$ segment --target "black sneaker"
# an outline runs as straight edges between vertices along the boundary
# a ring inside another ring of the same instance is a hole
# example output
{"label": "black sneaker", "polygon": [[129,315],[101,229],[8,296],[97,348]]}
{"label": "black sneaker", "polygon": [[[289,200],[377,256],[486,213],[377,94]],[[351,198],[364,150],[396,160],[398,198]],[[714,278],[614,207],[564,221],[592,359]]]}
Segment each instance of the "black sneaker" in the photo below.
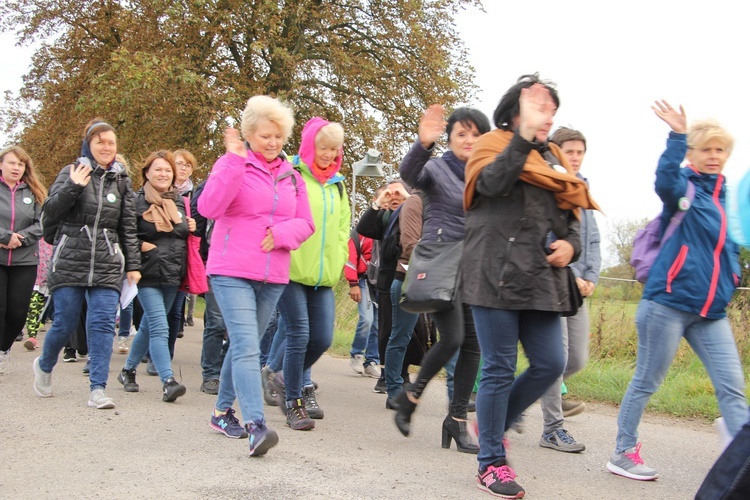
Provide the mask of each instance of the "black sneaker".
{"label": "black sneaker", "polygon": [[86,362],[82,370],[82,372],[84,375],[88,375],[90,372],[90,357]]}
{"label": "black sneaker", "polygon": [[17,336],[14,341],[17,342],[23,341],[24,335],[23,331],[21,331]]}
{"label": "black sneaker", "polygon": [[484,471],[479,471],[477,475],[478,488],[500,498],[514,499],[523,498],[525,494],[524,489],[514,481],[516,474],[506,463],[504,459],[501,460],[490,466]]}
{"label": "black sneaker", "polygon": [[125,392],[139,392],[139,386],[136,382],[136,370],[134,369],[128,370],[123,368],[117,378],[117,379],[124,387]]}
{"label": "black sneaker", "polygon": [[309,416],[306,410],[305,403],[302,397],[291,401],[291,407],[288,407],[286,413],[287,417],[286,422],[288,426],[294,430],[310,430],[315,427],[315,423]]}
{"label": "black sneaker", "polygon": [[305,407],[310,418],[315,419],[324,419],[324,411],[320,407],[316,399],[315,389],[314,386],[308,386],[302,388],[302,396],[305,403]]}
{"label": "black sneaker", "polygon": [[178,382],[172,377],[171,377],[164,381],[163,386],[163,402],[174,402],[178,397],[183,396],[186,392],[186,387]]}
{"label": "black sneaker", "polygon": [[63,358],[63,362],[67,362],[68,363],[77,361],[76,353],[75,349],[71,348],[66,348],[64,349]]}
{"label": "black sneaker", "polygon": [[385,378],[379,378],[373,390],[373,392],[383,394],[387,394]]}

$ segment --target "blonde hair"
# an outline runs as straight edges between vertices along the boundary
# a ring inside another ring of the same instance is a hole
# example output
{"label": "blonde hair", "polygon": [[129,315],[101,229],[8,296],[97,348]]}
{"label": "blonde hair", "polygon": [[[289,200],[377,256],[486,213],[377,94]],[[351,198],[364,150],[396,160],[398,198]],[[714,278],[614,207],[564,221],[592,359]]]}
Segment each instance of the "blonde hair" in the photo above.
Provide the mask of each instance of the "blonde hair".
{"label": "blonde hair", "polygon": [[188,162],[193,169],[197,168],[196,167],[196,160],[194,155],[189,151],[185,149],[178,149],[173,152],[174,157],[181,156]]}
{"label": "blonde hair", "polygon": [[726,146],[727,151],[731,153],[734,141],[733,136],[715,120],[711,119],[698,121],[691,124],[687,134],[687,141],[688,147],[692,149],[700,147],[715,139],[722,143]]}
{"label": "blonde hair", "polygon": [[24,164],[25,169],[23,174],[20,179],[28,185],[37,202],[41,204],[46,198],[48,193],[46,187],[42,184],[38,178],[31,158],[25,150],[19,146],[11,146],[0,151],[0,162],[1,164],[7,154],[12,153],[18,158],[20,162]]}
{"label": "blonde hair", "polygon": [[328,146],[343,146],[344,140],[344,130],[341,124],[336,122],[331,122],[320,129],[315,137],[315,144],[318,145],[324,144]]}
{"label": "blonde hair", "polygon": [[294,123],[294,118],[292,109],[277,99],[267,96],[260,96],[255,96],[249,99],[245,108],[242,113],[241,126],[241,133],[244,139],[254,132],[259,122],[264,119],[275,123],[282,131],[284,143],[291,134]]}

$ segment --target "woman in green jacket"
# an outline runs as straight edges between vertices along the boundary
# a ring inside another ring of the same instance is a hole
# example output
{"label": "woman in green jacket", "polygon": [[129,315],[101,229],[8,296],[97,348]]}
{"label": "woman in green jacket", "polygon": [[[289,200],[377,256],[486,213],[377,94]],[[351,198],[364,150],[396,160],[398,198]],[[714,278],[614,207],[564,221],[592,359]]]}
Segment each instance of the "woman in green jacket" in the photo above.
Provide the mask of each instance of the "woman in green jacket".
{"label": "woman in green jacket", "polygon": [[304,180],[315,225],[315,233],[291,254],[290,281],[279,300],[279,310],[286,330],[287,342],[283,366],[283,380],[278,373],[269,379],[278,394],[280,406],[287,416],[287,425],[296,430],[308,430],[315,427],[312,418],[323,418],[323,412],[317,404],[313,385],[309,377],[309,369],[329,347],[332,341],[335,309],[333,287],[340,279],[348,254],[348,243],[350,228],[350,210],[343,183],[344,177],[338,173],[342,163],[343,129],[340,124],[315,117],[306,123],[303,129],[299,154],[290,159]]}

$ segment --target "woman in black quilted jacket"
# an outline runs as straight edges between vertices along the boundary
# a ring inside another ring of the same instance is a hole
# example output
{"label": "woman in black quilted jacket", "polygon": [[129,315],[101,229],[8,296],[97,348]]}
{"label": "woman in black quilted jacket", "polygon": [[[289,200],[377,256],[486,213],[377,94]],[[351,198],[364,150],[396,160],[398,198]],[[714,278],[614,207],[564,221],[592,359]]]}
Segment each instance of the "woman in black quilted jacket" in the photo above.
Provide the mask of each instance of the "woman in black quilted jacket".
{"label": "woman in black quilted jacket", "polygon": [[114,401],[105,394],[113,343],[116,312],[124,278],[133,286],[140,280],[140,253],[136,230],[136,217],[131,184],[123,166],[116,161],[117,137],[112,126],[96,118],[86,125],[80,157],[74,163],[63,168],[52,185],[42,211],[42,223],[45,239],[53,237],[54,251],[48,274],[48,285],[52,293],[55,309],[52,326],[46,336],[42,355],[34,360],[34,388],[37,395],[44,398],[52,396],[51,374],[60,352],[78,325],[80,312],[85,299],[88,307],[86,324],[90,365],[90,394],[88,405],[100,409],[114,408]]}

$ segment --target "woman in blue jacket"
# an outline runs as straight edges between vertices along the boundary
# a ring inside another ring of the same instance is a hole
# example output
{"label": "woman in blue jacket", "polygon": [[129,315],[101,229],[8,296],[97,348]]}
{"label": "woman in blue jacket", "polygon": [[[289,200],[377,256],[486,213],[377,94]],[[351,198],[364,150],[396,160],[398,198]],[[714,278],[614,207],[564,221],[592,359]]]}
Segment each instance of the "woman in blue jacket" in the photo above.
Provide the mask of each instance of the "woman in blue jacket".
{"label": "woman in blue jacket", "polygon": [[[669,218],[678,210],[688,210],[678,229],[664,244],[650,271],[637,312],[638,348],[636,370],[620,407],[615,451],[606,466],[610,472],[637,480],[652,480],[658,478],[657,471],[645,465],[640,453],[637,428],[645,407],[652,394],[659,388],[684,336],[704,364],[715,388],[720,409],[731,435],[737,434],[749,417],[742,366],[725,309],[739,281],[739,248],[727,236],[727,217],[725,211],[725,179],[721,172],[732,148],[733,140],[729,133],[713,121],[695,122],[688,131],[684,109],[675,110],[665,100],[653,106],[655,113],[671,127],[666,149],[657,166],[655,188],[663,203],[662,227],[666,228]],[[691,204],[684,198],[689,181],[695,185],[695,195]],[[685,168],[679,168],[685,156],[689,162]]]}

